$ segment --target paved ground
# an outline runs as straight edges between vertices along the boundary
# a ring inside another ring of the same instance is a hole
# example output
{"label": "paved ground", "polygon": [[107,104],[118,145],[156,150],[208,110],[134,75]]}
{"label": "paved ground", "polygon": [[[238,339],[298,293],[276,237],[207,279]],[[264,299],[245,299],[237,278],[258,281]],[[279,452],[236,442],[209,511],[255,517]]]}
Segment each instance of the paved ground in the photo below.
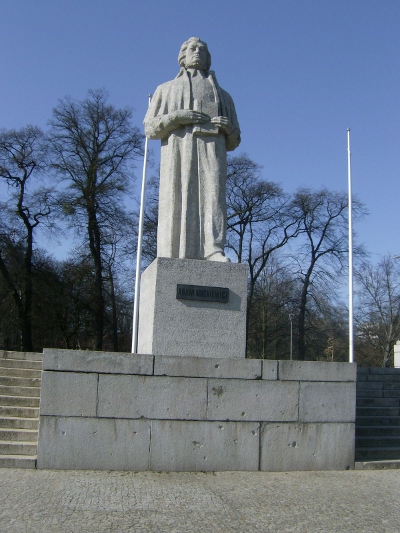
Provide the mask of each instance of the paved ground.
{"label": "paved ground", "polygon": [[48,471],[0,469],[0,533],[7,533],[94,533],[111,532],[164,533],[230,532],[234,533],[271,532],[387,533],[400,532],[400,470],[290,473],[148,473],[65,471]]}

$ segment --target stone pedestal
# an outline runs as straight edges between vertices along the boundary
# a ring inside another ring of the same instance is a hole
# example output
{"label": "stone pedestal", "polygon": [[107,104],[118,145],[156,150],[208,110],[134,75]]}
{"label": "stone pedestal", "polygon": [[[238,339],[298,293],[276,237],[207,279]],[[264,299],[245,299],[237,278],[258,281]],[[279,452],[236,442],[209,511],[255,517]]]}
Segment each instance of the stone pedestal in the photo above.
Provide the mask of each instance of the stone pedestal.
{"label": "stone pedestal", "polygon": [[[184,356],[230,358],[245,357],[247,292],[247,265],[185,259],[158,258],[142,273],[139,315],[138,353],[171,356]],[[229,300],[226,304],[218,301],[202,301],[177,298],[177,285],[205,287],[212,291],[212,288],[227,288],[229,292]]]}
{"label": "stone pedestal", "polygon": [[394,346],[394,367],[396,368],[400,368],[400,341],[398,340]]}

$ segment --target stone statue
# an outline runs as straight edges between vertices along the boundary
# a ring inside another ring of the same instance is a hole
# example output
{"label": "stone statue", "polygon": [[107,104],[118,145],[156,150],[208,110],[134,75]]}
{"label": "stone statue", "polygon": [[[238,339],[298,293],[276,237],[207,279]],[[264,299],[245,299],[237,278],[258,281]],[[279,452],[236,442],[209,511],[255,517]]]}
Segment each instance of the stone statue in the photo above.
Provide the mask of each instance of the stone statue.
{"label": "stone statue", "polygon": [[201,259],[216,261],[229,261],[224,252],[226,233],[226,152],[234,149],[240,144],[240,132],[233,101],[229,94],[219,87],[214,72],[210,71],[211,57],[206,44],[196,37],[192,37],[182,45],[178,58],[180,70],[176,78],[159,86],[156,90],[144,120],[146,136],[152,139],[161,139],[161,155],[157,249],[157,257]]}

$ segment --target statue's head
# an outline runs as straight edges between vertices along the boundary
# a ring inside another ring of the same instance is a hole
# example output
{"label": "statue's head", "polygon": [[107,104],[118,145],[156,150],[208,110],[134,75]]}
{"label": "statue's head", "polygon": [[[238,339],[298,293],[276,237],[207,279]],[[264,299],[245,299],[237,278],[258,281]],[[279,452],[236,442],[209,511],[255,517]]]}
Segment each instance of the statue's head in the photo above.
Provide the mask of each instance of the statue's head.
{"label": "statue's head", "polygon": [[207,44],[196,37],[192,37],[182,44],[178,58],[178,62],[181,67],[190,68],[194,68],[208,72],[211,66],[211,56],[208,50]]}

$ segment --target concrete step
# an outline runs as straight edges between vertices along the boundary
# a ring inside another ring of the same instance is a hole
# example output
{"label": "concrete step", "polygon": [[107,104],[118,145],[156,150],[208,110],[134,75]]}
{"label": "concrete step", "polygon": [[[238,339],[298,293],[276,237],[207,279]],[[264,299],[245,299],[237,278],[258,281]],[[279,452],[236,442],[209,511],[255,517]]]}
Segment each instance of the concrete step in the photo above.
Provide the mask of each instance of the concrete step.
{"label": "concrete step", "polygon": [[356,437],[355,441],[355,445],[356,449],[360,449],[365,447],[370,448],[399,448],[400,451],[400,436],[363,436],[361,437]]}
{"label": "concrete step", "polygon": [[27,455],[2,455],[0,458],[0,468],[15,468],[28,469],[32,469],[36,468],[36,459],[37,459],[36,455],[29,456]]}
{"label": "concrete step", "polygon": [[375,470],[396,469],[400,469],[400,460],[384,460],[380,461],[375,461],[355,462],[355,470]]}
{"label": "concrete step", "polygon": [[31,418],[13,417],[0,417],[0,428],[27,429],[38,430],[39,424],[39,418]]}
{"label": "concrete step", "polygon": [[362,461],[400,460],[400,450],[399,446],[394,448],[356,448],[355,457],[356,462]]}
{"label": "concrete step", "polygon": [[377,389],[373,390],[365,390],[361,389],[356,392],[357,399],[366,398],[396,398],[400,400],[400,389],[396,390]]}
{"label": "concrete step", "polygon": [[357,370],[357,375],[361,374],[374,375],[396,375],[400,376],[400,369],[398,368],[382,367],[358,367]]}
{"label": "concrete step", "polygon": [[32,361],[30,360],[38,361],[42,361],[43,359],[43,353],[37,352],[24,352],[10,351],[0,350],[0,358],[5,359],[12,359],[23,360]]}
{"label": "concrete step", "polygon": [[357,382],[399,382],[400,384],[400,373],[398,374],[358,374],[357,377]]}
{"label": "concrete step", "polygon": [[0,395],[0,406],[4,407],[7,406],[13,406],[18,407],[16,406],[27,407],[39,407],[40,397],[22,397],[16,396]]}
{"label": "concrete step", "polygon": [[41,378],[39,377],[29,378],[31,377],[8,376],[2,376],[0,371],[0,385],[4,386],[21,387],[41,387]]}
{"label": "concrete step", "polygon": [[357,381],[356,387],[357,393],[363,390],[371,390],[369,391],[378,390],[395,390],[400,391],[400,382],[396,381],[397,382],[388,382],[374,381],[376,382],[360,381],[362,382]]}
{"label": "concrete step", "polygon": [[27,397],[31,397],[36,398],[40,397],[40,391],[41,391],[40,387],[28,387],[10,386],[0,385],[0,396],[6,396]]}
{"label": "concrete step", "polygon": [[43,365],[42,361],[14,360],[16,359],[0,359],[0,368],[13,368],[38,370],[42,370]]}
{"label": "concrete step", "polygon": [[19,378],[40,379],[42,376],[42,371],[30,368],[12,368],[0,367],[0,376],[4,378]]}
{"label": "concrete step", "polygon": [[383,389],[375,389],[371,390],[367,389],[358,389],[358,387],[356,392],[357,400],[360,398],[382,398],[383,396]]}
{"label": "concrete step", "polygon": [[383,389],[386,390],[400,390],[400,382],[389,382],[383,384]]}
{"label": "concrete step", "polygon": [[[400,398],[357,398],[356,406],[359,407],[400,407]],[[0,389],[1,391],[1,386]]]}
{"label": "concrete step", "polygon": [[400,387],[399,389],[391,390],[384,389],[383,392],[383,397],[386,398],[395,398],[400,399]]}
{"label": "concrete step", "polygon": [[33,379],[34,378],[36,379],[41,378],[41,370],[35,369],[13,368],[0,367],[0,376],[5,377],[19,378],[17,377]]}
{"label": "concrete step", "polygon": [[356,422],[356,427],[367,426],[395,426],[400,425],[400,417],[396,416],[385,416],[381,417],[377,416],[361,416],[357,415]]}
{"label": "concrete step", "polygon": [[375,382],[361,381],[357,380],[356,385],[357,394],[359,390],[376,390],[374,389],[382,390],[384,385],[383,382]]}
{"label": "concrete step", "polygon": [[37,444],[30,441],[17,441],[19,442],[0,441],[0,455],[19,455],[32,456],[37,454]]}
{"label": "concrete step", "polygon": [[357,407],[356,412],[356,417],[363,416],[376,416],[380,417],[385,416],[400,416],[400,407]]}
{"label": "concrete step", "polygon": [[[355,431],[356,437],[383,436],[381,437],[388,436],[396,436],[400,437],[400,425],[396,426],[375,426],[371,427],[367,426],[360,427],[356,427]],[[1,426],[1,420],[0,423]]]}
{"label": "concrete step", "polygon": [[0,468],[36,468],[36,461],[39,420],[39,412],[42,360],[42,354],[11,352],[0,352]]}
{"label": "concrete step", "polygon": [[28,429],[2,428],[0,428],[0,441],[6,442],[10,441],[17,442],[33,442],[37,444],[38,438],[38,430]]}
{"label": "concrete step", "polygon": [[5,417],[11,417],[32,418],[36,419],[39,418],[39,407],[34,407],[26,406],[28,407],[20,406],[12,406],[14,405],[6,406],[0,406],[0,418]]}

